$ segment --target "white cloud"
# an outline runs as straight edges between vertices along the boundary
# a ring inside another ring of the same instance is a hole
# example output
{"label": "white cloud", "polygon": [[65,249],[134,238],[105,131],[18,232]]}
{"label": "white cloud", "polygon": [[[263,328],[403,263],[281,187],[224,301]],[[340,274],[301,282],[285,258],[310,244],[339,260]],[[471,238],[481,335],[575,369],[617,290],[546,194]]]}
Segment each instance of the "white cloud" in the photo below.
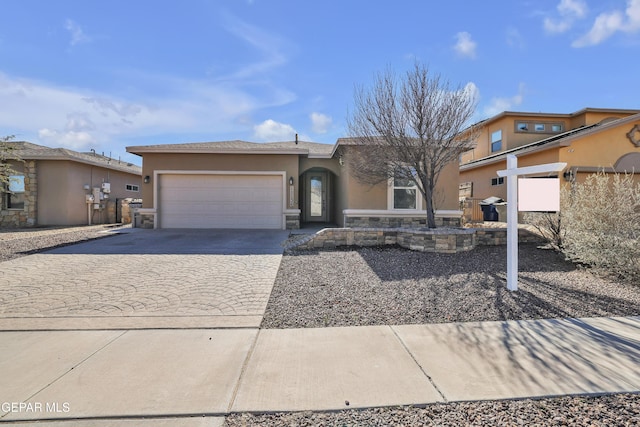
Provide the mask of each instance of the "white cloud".
{"label": "white cloud", "polygon": [[288,141],[294,139],[296,132],[294,128],[291,125],[277,122],[271,119],[268,119],[258,125],[254,125],[254,137],[262,141]]}
{"label": "white cloud", "polygon": [[584,17],[588,11],[588,7],[584,0],[561,0],[557,8],[560,14],[564,16],[574,16],[580,18]]}
{"label": "white cloud", "polygon": [[565,32],[571,28],[576,20],[584,18],[588,12],[588,6],[584,0],[561,0],[557,7],[559,18],[557,19],[546,17],[543,22],[545,30],[549,33],[560,33]]}
{"label": "white cloud", "polygon": [[[295,98],[293,93],[267,86],[260,97],[254,96],[227,82],[223,84],[200,80],[190,80],[154,75],[128,76],[134,80],[144,80],[146,85],[163,89],[152,92],[167,94],[163,97],[139,97],[134,99],[98,92],[84,88],[62,87],[45,82],[11,77],[0,72],[0,134],[15,134],[18,138],[55,147],[65,147],[77,150],[95,149],[125,152],[123,139],[146,137],[157,135],[202,134],[209,135],[244,132],[251,127],[247,119],[257,110],[289,103]],[[292,139],[295,132],[291,132],[286,139]]]}
{"label": "white cloud", "polygon": [[506,42],[508,46],[513,47],[520,49],[523,49],[525,46],[524,38],[518,30],[517,28],[511,26],[507,28],[506,35]]}
{"label": "white cloud", "polygon": [[46,143],[55,146],[62,146],[80,151],[86,151],[92,146],[96,144],[96,141],[91,134],[87,132],[69,131],[59,131],[45,128],[38,131],[38,137]]}
{"label": "white cloud", "polygon": [[71,39],[70,43],[72,47],[78,44],[90,42],[91,39],[83,30],[77,23],[70,19],[67,19],[65,23],[65,29],[71,34]]}
{"label": "white cloud", "polygon": [[472,102],[476,103],[479,101],[480,97],[480,92],[477,86],[472,82],[468,82],[464,87],[462,90],[472,101]]}
{"label": "white cloud", "polygon": [[523,103],[525,90],[526,89],[524,84],[520,83],[517,94],[511,97],[500,97],[492,98],[489,104],[483,108],[483,115],[486,117],[491,117],[496,115],[504,111],[509,111]]}
{"label": "white cloud", "polygon": [[332,123],[332,118],[324,114],[314,112],[310,114],[310,118],[312,125],[312,131],[316,133],[322,134],[327,132],[330,127]]}
{"label": "white cloud", "polygon": [[285,65],[288,61],[287,55],[282,51],[287,50],[289,43],[283,39],[258,27],[245,22],[227,13],[224,14],[226,30],[233,34],[247,43],[261,53],[260,59],[247,65],[240,66],[240,69],[228,76],[222,77],[225,79],[242,79],[265,73],[271,70]]}
{"label": "white cloud", "polygon": [[573,42],[572,47],[582,47],[591,46],[599,44],[610,37],[617,32],[634,33],[640,31],[640,0],[627,0],[627,7],[625,11],[615,10],[602,13],[597,16],[592,27],[589,32]]}
{"label": "white cloud", "polygon": [[456,34],[457,43],[454,45],[454,49],[461,57],[474,58],[476,57],[476,50],[477,44],[472,38],[470,33],[466,32],[460,32]]}

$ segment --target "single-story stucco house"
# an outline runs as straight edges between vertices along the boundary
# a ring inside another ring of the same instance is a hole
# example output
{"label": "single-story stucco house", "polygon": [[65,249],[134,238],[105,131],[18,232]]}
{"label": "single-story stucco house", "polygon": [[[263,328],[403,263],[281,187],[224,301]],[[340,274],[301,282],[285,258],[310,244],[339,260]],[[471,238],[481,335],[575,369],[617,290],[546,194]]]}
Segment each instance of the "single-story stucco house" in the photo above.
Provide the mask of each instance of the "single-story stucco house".
{"label": "single-story stucco house", "polygon": [[[142,157],[142,190],[143,208],[139,210],[140,226],[151,228],[251,228],[294,229],[306,224],[315,223],[334,224],[343,227],[388,227],[425,226],[426,213],[422,196],[415,186],[393,181],[373,186],[361,184],[350,174],[350,155],[357,149],[366,149],[347,138],[341,138],[334,144],[295,141],[262,143],[230,141],[155,145],[127,147],[127,151]],[[436,220],[439,225],[459,225],[462,213],[459,209],[458,196],[458,164],[454,161],[444,169],[440,176],[436,190]]]}
{"label": "single-story stucco house", "polygon": [[[81,225],[117,222],[117,200],[127,198],[140,199],[141,167],[93,152],[83,153],[63,148],[53,148],[22,141],[13,141],[5,143],[13,148],[12,152],[23,161],[9,161],[15,173],[11,178],[9,188],[0,188],[0,227],[5,228],[63,225]],[[87,196],[94,196],[98,198],[91,203],[87,203]]]}

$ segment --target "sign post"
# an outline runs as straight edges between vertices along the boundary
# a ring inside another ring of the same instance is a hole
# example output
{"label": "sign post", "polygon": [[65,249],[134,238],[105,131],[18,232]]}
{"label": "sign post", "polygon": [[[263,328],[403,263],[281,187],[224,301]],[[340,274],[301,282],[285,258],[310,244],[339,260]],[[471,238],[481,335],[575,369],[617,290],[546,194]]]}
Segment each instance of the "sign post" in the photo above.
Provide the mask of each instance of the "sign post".
{"label": "sign post", "polygon": [[518,176],[523,175],[556,172],[562,171],[567,165],[566,163],[552,163],[520,168],[517,167],[517,157],[514,155],[507,155],[507,170],[501,170],[496,172],[499,177],[507,177],[507,289],[511,291],[517,291],[518,287]]}

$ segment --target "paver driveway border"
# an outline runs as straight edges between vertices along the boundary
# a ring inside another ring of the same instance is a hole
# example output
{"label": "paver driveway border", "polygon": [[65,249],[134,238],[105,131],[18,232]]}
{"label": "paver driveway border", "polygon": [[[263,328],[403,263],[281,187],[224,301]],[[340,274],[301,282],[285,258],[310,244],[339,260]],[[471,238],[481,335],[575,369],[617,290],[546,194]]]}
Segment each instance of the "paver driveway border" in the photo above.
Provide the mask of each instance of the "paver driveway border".
{"label": "paver driveway border", "polygon": [[282,244],[289,232],[280,230],[156,230],[126,229],[115,231],[117,236],[80,243],[4,262],[0,271],[0,330],[10,331],[31,330],[75,330],[212,328],[259,327],[279,266],[283,250]]}

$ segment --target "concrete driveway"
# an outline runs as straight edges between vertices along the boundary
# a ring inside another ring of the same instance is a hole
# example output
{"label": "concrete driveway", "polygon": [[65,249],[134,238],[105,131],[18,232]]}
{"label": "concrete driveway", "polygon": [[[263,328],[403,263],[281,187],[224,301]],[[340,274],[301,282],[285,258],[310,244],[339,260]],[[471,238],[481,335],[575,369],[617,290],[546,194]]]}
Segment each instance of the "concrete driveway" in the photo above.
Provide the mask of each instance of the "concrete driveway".
{"label": "concrete driveway", "polygon": [[270,230],[152,230],[130,229],[111,237],[68,246],[2,263],[0,271],[0,330],[113,329],[259,327],[282,256],[282,243],[287,237],[288,231]]}

